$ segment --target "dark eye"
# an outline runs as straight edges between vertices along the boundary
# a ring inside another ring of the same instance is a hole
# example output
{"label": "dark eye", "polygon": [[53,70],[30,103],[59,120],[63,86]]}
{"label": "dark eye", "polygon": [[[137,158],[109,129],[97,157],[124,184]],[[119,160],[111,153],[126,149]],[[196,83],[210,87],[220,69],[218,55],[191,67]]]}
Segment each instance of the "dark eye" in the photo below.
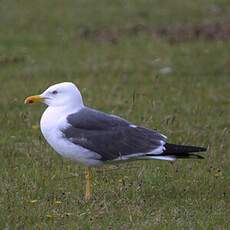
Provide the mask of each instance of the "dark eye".
{"label": "dark eye", "polygon": [[54,95],[58,93],[58,92],[59,91],[56,90],[52,91],[52,95],[53,93]]}

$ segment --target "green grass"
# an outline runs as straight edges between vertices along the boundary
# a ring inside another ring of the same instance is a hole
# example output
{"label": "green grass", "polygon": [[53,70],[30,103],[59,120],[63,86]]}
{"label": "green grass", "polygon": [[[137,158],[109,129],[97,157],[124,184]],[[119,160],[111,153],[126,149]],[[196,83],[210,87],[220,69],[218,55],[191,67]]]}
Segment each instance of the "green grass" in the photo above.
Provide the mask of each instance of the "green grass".
{"label": "green grass", "polygon": [[[26,1],[2,1],[0,12],[1,25],[0,32],[0,107],[1,111],[0,160],[0,229],[228,229],[230,225],[229,192],[230,170],[230,143],[229,139],[230,127],[230,90],[229,41],[211,41],[199,40],[172,45],[163,39],[156,39],[142,33],[137,36],[126,34],[116,44],[82,39],[79,35],[81,28],[102,29],[110,27],[114,28],[141,23],[145,25],[174,25],[178,23],[197,23],[205,21],[215,21],[230,13],[230,5],[227,0],[217,1],[206,0],[186,1],[93,1]],[[26,96],[42,92],[49,85],[64,81],[72,81],[78,85],[85,99],[85,104],[104,111],[120,115],[134,123],[158,130],[167,135],[170,142],[209,146],[205,161],[178,161],[173,165],[167,162],[153,161],[143,161],[120,165],[119,168],[108,167],[94,171],[94,197],[91,203],[85,203],[83,198],[85,185],[84,168],[59,157],[45,142],[37,128],[44,106],[24,106],[23,101]],[[163,67],[170,67],[172,72],[168,74],[161,74]],[[219,13],[212,12],[213,5],[220,9]]]}

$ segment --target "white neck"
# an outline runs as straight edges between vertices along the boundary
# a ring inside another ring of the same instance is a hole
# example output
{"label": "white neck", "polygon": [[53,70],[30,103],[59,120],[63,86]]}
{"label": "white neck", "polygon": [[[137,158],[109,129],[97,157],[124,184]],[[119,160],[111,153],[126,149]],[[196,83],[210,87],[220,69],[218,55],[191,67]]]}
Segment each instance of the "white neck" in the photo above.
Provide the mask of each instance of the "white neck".
{"label": "white neck", "polygon": [[[77,107],[65,106],[49,106],[44,112],[41,119],[40,124],[40,125],[43,135],[45,130],[50,130],[58,127],[54,127],[54,126],[58,126],[59,122],[57,121],[65,120],[67,115],[77,112],[85,106],[82,105]],[[54,122],[55,121],[57,122]]]}

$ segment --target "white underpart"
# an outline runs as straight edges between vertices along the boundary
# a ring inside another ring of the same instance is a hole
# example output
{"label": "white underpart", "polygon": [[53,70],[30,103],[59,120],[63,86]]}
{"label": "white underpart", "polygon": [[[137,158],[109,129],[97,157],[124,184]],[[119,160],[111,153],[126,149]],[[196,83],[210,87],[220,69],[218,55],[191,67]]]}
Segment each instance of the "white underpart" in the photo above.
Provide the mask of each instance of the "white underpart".
{"label": "white underpart", "polygon": [[42,116],[40,124],[42,133],[44,137],[51,147],[58,153],[65,158],[69,159],[75,162],[83,164],[89,166],[99,166],[103,163],[98,159],[102,158],[96,153],[73,143],[63,136],[62,129],[67,127],[68,125],[66,118],[69,114],[78,111],[68,111],[70,110],[65,111],[62,107],[48,107]]}

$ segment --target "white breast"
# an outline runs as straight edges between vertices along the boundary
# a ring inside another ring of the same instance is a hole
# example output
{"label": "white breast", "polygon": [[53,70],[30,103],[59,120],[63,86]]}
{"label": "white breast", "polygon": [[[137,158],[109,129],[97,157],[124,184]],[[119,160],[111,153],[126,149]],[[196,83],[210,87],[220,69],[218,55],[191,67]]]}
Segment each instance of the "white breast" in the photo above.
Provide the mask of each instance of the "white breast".
{"label": "white breast", "polygon": [[82,147],[74,144],[67,139],[63,136],[62,129],[67,127],[68,125],[67,120],[66,122],[66,117],[70,112],[65,111],[60,111],[60,107],[48,107],[44,113],[43,114],[40,123],[41,131],[44,137],[52,148],[58,153],[64,157],[79,163],[81,163],[88,166],[99,166],[103,163],[99,160],[101,156],[96,153]]}

